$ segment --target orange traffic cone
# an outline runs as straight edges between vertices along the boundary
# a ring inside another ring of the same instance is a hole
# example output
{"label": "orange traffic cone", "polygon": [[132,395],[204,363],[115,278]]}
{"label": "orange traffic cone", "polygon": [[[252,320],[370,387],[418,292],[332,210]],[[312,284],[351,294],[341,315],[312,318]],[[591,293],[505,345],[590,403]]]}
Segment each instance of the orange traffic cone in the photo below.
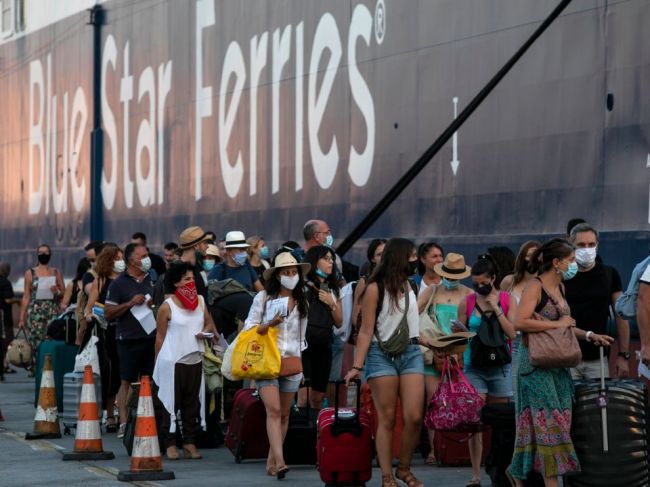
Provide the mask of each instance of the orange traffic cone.
{"label": "orange traffic cone", "polygon": [[98,412],[95,391],[92,366],[87,364],[84,369],[84,375],[81,392],[74,448],[73,453],[65,453],[62,458],[63,461],[76,460],[108,460],[116,458],[112,452],[103,450]]}
{"label": "orange traffic cone", "polygon": [[175,478],[174,473],[170,471],[164,472],[163,468],[156,426],[150,381],[149,376],[143,376],[141,380],[134,439],[130,471],[120,471],[117,477],[118,480],[127,482],[153,480],[171,480]]}
{"label": "orange traffic cone", "polygon": [[38,403],[35,416],[34,425],[34,432],[26,434],[25,439],[27,440],[53,438],[61,438],[58,416],[54,376],[52,366],[52,358],[51,354],[46,354],[41,380]]}

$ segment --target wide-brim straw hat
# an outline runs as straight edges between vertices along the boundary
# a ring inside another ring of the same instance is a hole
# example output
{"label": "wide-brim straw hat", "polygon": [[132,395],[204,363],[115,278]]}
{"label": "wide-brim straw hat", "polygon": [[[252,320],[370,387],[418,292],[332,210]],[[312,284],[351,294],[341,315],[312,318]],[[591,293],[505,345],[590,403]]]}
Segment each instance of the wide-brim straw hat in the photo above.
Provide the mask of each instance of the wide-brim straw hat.
{"label": "wide-brim straw hat", "polygon": [[436,264],[434,267],[434,272],[438,275],[450,279],[459,280],[468,277],[471,273],[471,268],[465,264],[465,261],[463,255],[452,253],[448,253],[445,258],[443,263]]}
{"label": "wide-brim straw hat", "polygon": [[441,336],[435,339],[431,340],[430,344],[434,351],[437,355],[460,354],[464,353],[470,338],[474,337],[477,334],[473,332],[456,332],[449,335]]}
{"label": "wide-brim straw hat", "polygon": [[181,249],[184,250],[191,248],[195,245],[204,241],[210,240],[210,237],[206,235],[202,228],[198,226],[191,226],[182,231],[179,238],[179,244]]}
{"label": "wide-brim straw hat", "polygon": [[246,242],[246,238],[244,233],[240,231],[231,231],[226,234],[225,241],[225,249],[234,248],[240,248],[245,249],[251,246]]}
{"label": "wide-brim straw hat", "polygon": [[300,267],[302,271],[303,276],[308,272],[311,266],[307,263],[299,263],[295,258],[290,252],[282,252],[277,255],[275,259],[274,266],[269,268],[264,271],[263,276],[264,280],[267,281],[269,280],[275,271],[275,270],[288,267]]}

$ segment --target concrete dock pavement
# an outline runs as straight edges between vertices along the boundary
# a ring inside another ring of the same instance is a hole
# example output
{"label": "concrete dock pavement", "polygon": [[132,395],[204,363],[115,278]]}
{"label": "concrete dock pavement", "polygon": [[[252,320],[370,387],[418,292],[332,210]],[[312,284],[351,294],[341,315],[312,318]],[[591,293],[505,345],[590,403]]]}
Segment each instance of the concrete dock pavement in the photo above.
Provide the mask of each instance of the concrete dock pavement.
{"label": "concrete dock pavement", "polygon": [[[120,440],[113,434],[103,434],[104,449],[115,452],[116,460],[104,461],[62,462],[63,451],[72,451],[74,444],[74,435],[64,436],[60,439],[24,441],[24,433],[32,429],[34,412],[33,404],[34,390],[34,379],[29,379],[25,371],[19,370],[17,374],[7,374],[5,382],[0,382],[0,407],[6,419],[0,425],[0,487],[64,486],[69,487],[84,486],[101,487],[129,485],[116,480],[118,471],[128,468],[130,460]],[[266,475],[264,461],[246,461],[241,464],[236,464],[229,450],[223,447],[215,449],[202,449],[204,459],[199,461],[168,461],[163,457],[164,469],[174,471],[176,479],[172,481],[138,482],[133,485],[145,486],[166,485],[194,487],[201,485],[236,487],[241,486],[265,486],[280,485],[278,481]],[[426,466],[420,456],[414,458],[413,472],[428,486],[464,487],[471,476],[470,468],[442,468]],[[323,486],[314,466],[291,466],[291,470],[281,485],[295,485],[300,487]],[[368,487],[381,487],[381,477],[379,469],[375,468]],[[482,486],[490,486],[489,478],[483,473]]]}

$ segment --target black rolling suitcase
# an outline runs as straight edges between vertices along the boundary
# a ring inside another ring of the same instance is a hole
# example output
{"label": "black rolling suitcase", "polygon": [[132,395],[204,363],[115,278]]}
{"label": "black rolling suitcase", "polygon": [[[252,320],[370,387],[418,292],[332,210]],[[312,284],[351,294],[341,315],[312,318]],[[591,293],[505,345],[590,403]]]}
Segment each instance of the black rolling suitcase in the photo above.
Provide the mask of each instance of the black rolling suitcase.
{"label": "black rolling suitcase", "polygon": [[643,382],[635,380],[604,379],[605,361],[603,352],[601,347],[601,370],[604,376],[599,380],[579,381],[575,383],[575,400],[571,435],[582,470],[580,474],[565,477],[565,485],[573,487],[645,487],[650,485],[648,470],[648,422],[647,389]]}

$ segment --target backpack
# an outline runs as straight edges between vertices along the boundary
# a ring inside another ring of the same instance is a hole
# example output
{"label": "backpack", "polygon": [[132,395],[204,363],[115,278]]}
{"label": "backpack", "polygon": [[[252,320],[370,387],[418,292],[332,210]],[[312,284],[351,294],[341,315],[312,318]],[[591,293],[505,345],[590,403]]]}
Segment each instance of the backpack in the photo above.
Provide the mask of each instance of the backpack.
{"label": "backpack", "polygon": [[630,320],[636,318],[637,301],[640,283],[640,279],[646,269],[650,263],[650,256],[649,256],[635,266],[626,290],[616,301],[615,310],[620,317],[626,320]]}
{"label": "backpack", "polygon": [[[84,285],[82,284],[79,289],[77,296],[77,306],[76,311],[77,321],[80,322],[84,319],[84,311],[86,307],[89,297],[86,293],[84,289]],[[99,277],[97,273],[94,269],[89,269],[88,272],[92,275],[95,280]]]}
{"label": "backpack", "polygon": [[[468,320],[475,307],[481,315],[481,322],[477,334],[470,342],[470,350],[471,362],[473,366],[482,367],[502,366],[512,362],[512,360],[507,341],[497,317],[494,312],[487,316],[476,302],[476,294],[467,295],[467,311]],[[499,306],[506,315],[508,308],[507,304],[504,308],[504,303],[509,297],[507,293],[499,292]]]}
{"label": "backpack", "polygon": [[231,278],[221,280],[212,280],[208,281],[208,305],[212,306],[216,302],[223,298],[232,294],[241,293],[246,293],[253,297],[255,295],[239,282]]}
{"label": "backpack", "polygon": [[317,292],[310,288],[307,290],[308,296],[308,314],[307,327],[305,337],[308,345],[321,348],[324,347],[331,347],[332,343],[332,332],[334,324],[334,320],[330,308],[319,300]]}

